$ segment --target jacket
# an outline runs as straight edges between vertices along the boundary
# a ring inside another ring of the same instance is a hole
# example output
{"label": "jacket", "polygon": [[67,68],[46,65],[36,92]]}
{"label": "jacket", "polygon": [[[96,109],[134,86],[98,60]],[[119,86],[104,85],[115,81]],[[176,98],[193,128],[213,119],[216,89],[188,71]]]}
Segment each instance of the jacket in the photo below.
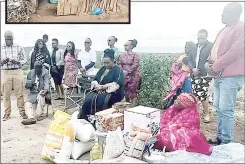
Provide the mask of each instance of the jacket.
{"label": "jacket", "polygon": [[[205,64],[210,54],[213,44],[214,43],[212,43],[208,41],[207,41],[205,45],[202,48],[200,52],[199,59],[198,67],[199,71],[200,71],[199,76],[206,76],[207,74],[207,73],[205,69]],[[193,70],[191,69],[196,68],[196,64],[197,52],[198,44],[196,44],[196,46],[194,50],[189,54],[188,55],[188,63],[190,70]]]}
{"label": "jacket", "polygon": [[[217,54],[217,60],[213,62],[212,68],[214,72],[221,72],[220,76],[223,77],[240,76],[244,76],[245,74],[244,61],[245,60],[244,55],[244,22],[239,21],[229,29],[225,35],[222,39],[219,46]],[[223,28],[218,34],[216,38],[216,40],[219,35],[225,28]],[[211,58],[212,54],[210,54],[209,58]]]}
{"label": "jacket", "polygon": [[63,49],[61,49],[59,48],[56,52],[55,59],[56,63],[53,63],[52,59],[52,55],[54,50],[53,48],[50,55],[51,56],[51,60],[52,64],[50,65],[55,66],[53,65],[60,66],[64,66],[64,53]]}
{"label": "jacket", "polygon": [[[51,96],[50,93],[50,87],[49,74],[47,69],[43,68],[42,67],[42,72],[38,77],[38,82],[39,84],[37,88],[36,79],[36,75],[34,69],[30,70],[27,76],[27,81],[25,85],[25,88],[30,90],[30,92],[27,98],[28,100],[28,102],[35,103],[37,100],[37,96],[41,90],[45,90],[48,91],[48,92],[45,98],[47,104],[47,100],[49,100]],[[35,84],[35,86],[32,85]]]}
{"label": "jacket", "polygon": [[[36,53],[34,50],[31,56],[31,60],[30,69],[34,69],[34,64],[36,61]],[[45,54],[44,55],[44,63],[49,64],[47,65],[51,66],[51,58],[49,53]]]}

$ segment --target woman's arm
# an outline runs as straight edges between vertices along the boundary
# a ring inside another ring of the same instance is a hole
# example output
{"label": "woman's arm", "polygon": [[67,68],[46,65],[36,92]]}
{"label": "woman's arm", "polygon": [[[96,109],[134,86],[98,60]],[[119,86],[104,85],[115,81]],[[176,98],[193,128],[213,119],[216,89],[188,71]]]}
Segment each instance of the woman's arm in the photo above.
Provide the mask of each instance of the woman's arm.
{"label": "woman's arm", "polygon": [[34,69],[34,64],[36,60],[35,57],[35,51],[33,51],[31,55],[31,59],[30,68],[31,70]]}
{"label": "woman's arm", "polygon": [[133,64],[129,72],[127,73],[132,73],[138,69],[140,65],[140,59],[139,55],[135,53],[134,55],[134,59]]}
{"label": "woman's arm", "polygon": [[45,62],[50,65],[48,66],[51,66],[51,60],[50,53],[48,51],[46,55],[49,57],[47,57]]}

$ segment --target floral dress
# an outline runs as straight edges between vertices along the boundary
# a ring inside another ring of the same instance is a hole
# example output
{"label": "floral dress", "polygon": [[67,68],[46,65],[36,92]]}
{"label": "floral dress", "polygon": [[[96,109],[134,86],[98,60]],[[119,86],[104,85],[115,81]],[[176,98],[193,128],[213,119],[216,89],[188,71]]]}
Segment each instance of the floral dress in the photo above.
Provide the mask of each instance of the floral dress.
{"label": "floral dress", "polygon": [[75,58],[70,55],[72,54],[68,53],[67,54],[65,57],[64,62],[65,71],[64,72],[64,76],[63,76],[64,78],[63,83],[69,87],[76,87],[76,80],[78,72],[77,61],[77,54],[75,54]]}
{"label": "floral dress", "polygon": [[120,55],[119,65],[123,70],[125,74],[125,96],[131,100],[132,100],[137,97],[137,91],[139,87],[140,79],[141,79],[139,67],[140,65],[140,60],[139,55],[133,52],[129,53],[126,53],[122,55]]}

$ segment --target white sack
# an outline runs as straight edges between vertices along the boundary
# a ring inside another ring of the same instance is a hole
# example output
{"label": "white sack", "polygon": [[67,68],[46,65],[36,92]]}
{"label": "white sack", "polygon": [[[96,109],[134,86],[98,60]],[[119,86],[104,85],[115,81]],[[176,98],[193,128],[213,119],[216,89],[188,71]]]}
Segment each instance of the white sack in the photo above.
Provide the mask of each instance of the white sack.
{"label": "white sack", "polygon": [[76,134],[75,138],[82,142],[86,142],[91,141],[95,139],[95,130],[91,123],[90,123],[83,119],[75,119],[77,120],[72,120],[72,124],[76,133]]}
{"label": "white sack", "polygon": [[82,155],[91,150],[94,144],[94,142],[90,141],[92,142],[83,142],[76,140],[74,143],[72,151],[71,157],[76,160]]}

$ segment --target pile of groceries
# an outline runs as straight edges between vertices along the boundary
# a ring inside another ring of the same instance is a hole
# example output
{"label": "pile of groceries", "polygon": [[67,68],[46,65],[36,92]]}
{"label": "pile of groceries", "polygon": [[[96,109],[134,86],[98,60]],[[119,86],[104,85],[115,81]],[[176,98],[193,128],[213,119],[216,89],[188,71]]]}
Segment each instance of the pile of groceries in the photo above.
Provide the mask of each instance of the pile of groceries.
{"label": "pile of groceries", "polygon": [[96,122],[95,124],[96,130],[91,123],[81,119],[77,119],[78,112],[77,111],[70,115],[61,111],[56,111],[50,124],[43,147],[41,155],[41,158],[55,163],[130,163],[148,163],[143,161],[143,154],[150,148],[147,144],[152,137],[152,136],[157,133],[152,131],[153,127],[152,125],[159,125],[160,119],[160,110],[141,106],[131,108],[131,103],[121,102],[116,104],[111,108],[96,113],[94,117]]}
{"label": "pile of groceries", "polygon": [[159,134],[160,110],[158,109],[141,106],[131,108],[131,104],[125,102],[121,102],[116,104],[111,108],[96,113],[93,117],[96,122],[92,124],[82,119],[77,119],[78,112],[77,111],[70,115],[61,111],[56,111],[52,120],[49,126],[48,132],[42,149],[41,158],[49,161],[53,163],[187,163],[210,163],[229,162],[233,163],[240,162],[244,163],[244,145],[237,143],[233,143],[224,145],[214,146],[212,155],[209,156],[197,153],[193,153],[182,150],[171,152],[160,151],[154,150],[153,146],[156,141],[156,135]]}

